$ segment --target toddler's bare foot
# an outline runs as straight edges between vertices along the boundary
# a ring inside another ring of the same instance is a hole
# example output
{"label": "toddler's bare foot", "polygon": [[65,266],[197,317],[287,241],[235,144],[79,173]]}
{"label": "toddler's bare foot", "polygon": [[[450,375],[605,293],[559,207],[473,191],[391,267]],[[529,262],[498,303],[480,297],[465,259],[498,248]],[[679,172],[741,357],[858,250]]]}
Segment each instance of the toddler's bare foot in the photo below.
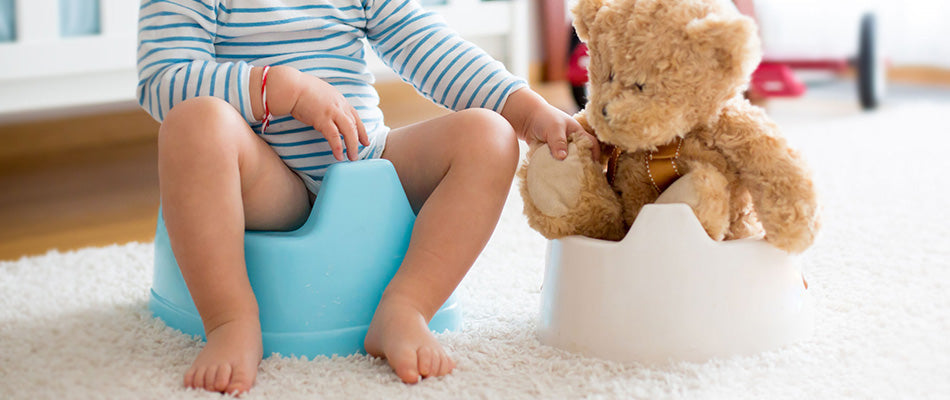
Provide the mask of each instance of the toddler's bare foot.
{"label": "toddler's bare foot", "polygon": [[387,359],[391,367],[400,379],[406,383],[418,383],[422,377],[444,376],[451,372],[456,364],[447,354],[429,329],[423,315],[409,304],[392,298],[388,299],[384,297],[377,309],[368,331],[364,344],[366,351],[371,355]]}
{"label": "toddler's bare foot", "polygon": [[233,394],[246,392],[251,388],[255,380],[259,364],[262,358],[262,346],[259,320],[255,317],[232,320],[217,327],[207,333],[207,342],[184,377],[184,386],[192,388],[203,388],[207,390]]}

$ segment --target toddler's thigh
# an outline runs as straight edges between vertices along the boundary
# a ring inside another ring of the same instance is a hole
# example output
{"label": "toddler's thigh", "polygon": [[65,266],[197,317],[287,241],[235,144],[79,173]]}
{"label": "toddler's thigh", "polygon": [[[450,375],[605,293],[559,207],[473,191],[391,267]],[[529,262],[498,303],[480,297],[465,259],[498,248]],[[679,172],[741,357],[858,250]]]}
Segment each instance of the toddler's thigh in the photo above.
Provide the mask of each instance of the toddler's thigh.
{"label": "toddler's thigh", "polygon": [[292,230],[302,225],[309,215],[311,207],[311,196],[301,178],[286,165],[277,154],[266,142],[256,135],[252,135],[247,147],[247,155],[241,163],[242,196],[245,212],[245,225],[247,229],[258,230]]}
{"label": "toddler's thigh", "polygon": [[[240,185],[226,186],[237,188],[243,201],[246,228],[257,230],[287,230],[300,226],[309,214],[310,206],[309,193],[298,175],[289,169],[272,148],[256,134],[232,105],[214,97],[201,97],[188,100],[175,106],[166,118],[160,131],[159,150],[161,163],[182,169],[187,174],[213,174],[213,179],[230,180]],[[229,193],[220,193],[221,196],[238,195],[235,190],[229,188]]]}

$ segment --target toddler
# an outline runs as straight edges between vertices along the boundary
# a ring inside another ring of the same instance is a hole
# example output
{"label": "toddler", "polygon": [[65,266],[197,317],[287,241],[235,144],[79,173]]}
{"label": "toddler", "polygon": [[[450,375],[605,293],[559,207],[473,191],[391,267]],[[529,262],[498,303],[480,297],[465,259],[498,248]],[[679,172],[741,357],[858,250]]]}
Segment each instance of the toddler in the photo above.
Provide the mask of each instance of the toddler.
{"label": "toddler", "polygon": [[[244,230],[291,230],[304,223],[327,167],[335,162],[382,157],[392,162],[417,216],[405,260],[383,294],[364,342],[368,354],[385,358],[402,382],[414,383],[425,377],[447,375],[456,365],[426,326],[429,320],[461,281],[490,237],[508,193],[519,156],[517,140],[548,142],[558,160],[566,156],[566,135],[584,130],[569,116],[551,106],[477,47],[461,39],[437,16],[410,0],[141,0],[138,58],[140,104],[162,124],[159,133],[159,176],[163,212],[174,253],[204,325],[207,342],[183,378],[185,386],[236,394],[252,388],[263,353],[257,303],[248,281],[243,254]],[[385,124],[364,58],[364,38],[392,69],[432,100],[458,112],[391,131]]]}

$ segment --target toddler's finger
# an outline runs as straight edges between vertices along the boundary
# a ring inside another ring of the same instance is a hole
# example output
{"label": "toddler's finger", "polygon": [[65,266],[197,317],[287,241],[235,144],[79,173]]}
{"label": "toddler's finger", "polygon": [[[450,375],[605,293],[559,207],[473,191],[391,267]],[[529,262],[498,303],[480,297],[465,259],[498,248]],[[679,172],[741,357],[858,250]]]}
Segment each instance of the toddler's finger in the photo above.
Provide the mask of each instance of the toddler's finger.
{"label": "toddler's finger", "polygon": [[366,130],[364,125],[358,113],[355,108],[351,108],[351,112],[356,122],[358,133],[359,131],[359,141],[362,145],[367,146],[370,144]]}
{"label": "toddler's finger", "polygon": [[342,152],[342,143],[339,131],[332,121],[329,121],[321,126],[315,126],[315,128],[319,130],[327,141],[330,146],[335,159],[342,162],[344,159]]}
{"label": "toddler's finger", "polygon": [[562,128],[549,133],[546,139],[546,141],[550,149],[552,155],[558,160],[564,160],[567,156],[567,144],[566,133]]}
{"label": "toddler's finger", "polygon": [[352,121],[350,117],[345,114],[342,114],[337,116],[335,121],[343,137],[346,148],[347,155],[350,161],[356,161],[358,158],[359,147],[358,149],[358,133],[354,121]]}

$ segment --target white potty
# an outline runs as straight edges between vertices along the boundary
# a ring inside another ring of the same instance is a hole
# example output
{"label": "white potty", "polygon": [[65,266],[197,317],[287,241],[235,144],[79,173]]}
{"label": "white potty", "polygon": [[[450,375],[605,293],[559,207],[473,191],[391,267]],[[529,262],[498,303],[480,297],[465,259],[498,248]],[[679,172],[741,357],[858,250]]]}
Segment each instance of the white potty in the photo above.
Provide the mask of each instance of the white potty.
{"label": "white potty", "polygon": [[616,242],[573,236],[549,242],[541,302],[540,339],[542,343],[576,353],[623,362],[633,361],[651,364],[679,361],[702,362],[714,357],[757,353],[809,338],[813,329],[813,306],[795,258],[757,238],[719,242],[711,240],[686,204],[651,204],[644,207],[625,238]]}

